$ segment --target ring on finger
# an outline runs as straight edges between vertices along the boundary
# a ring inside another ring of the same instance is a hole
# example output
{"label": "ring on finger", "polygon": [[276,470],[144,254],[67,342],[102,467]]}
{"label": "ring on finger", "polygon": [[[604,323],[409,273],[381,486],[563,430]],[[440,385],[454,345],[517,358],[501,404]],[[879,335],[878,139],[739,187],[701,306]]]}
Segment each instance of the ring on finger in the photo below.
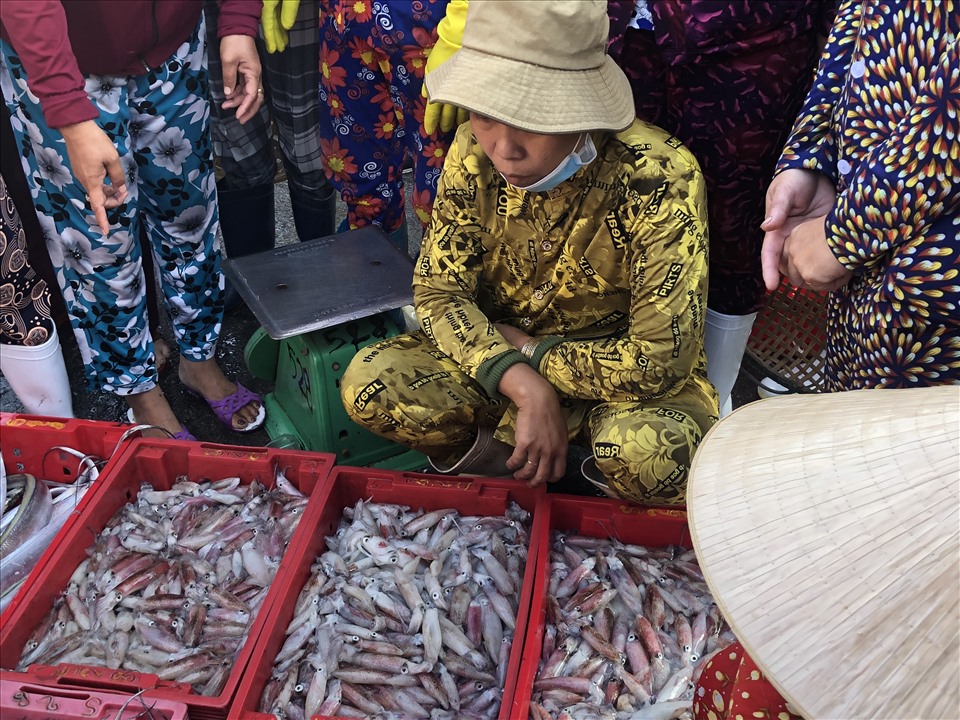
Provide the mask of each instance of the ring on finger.
{"label": "ring on finger", "polygon": [[526,463],[528,465],[532,465],[537,466],[538,464],[539,463],[531,460],[527,460]]}

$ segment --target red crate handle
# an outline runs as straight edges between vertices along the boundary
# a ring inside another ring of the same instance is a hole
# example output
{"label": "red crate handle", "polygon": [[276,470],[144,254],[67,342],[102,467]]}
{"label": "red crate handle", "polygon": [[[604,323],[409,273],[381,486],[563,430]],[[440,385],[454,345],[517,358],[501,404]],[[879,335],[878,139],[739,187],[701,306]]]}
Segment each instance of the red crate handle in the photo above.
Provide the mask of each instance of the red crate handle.
{"label": "red crate handle", "polygon": [[192,693],[192,687],[188,684],[162,680],[157,675],[121,669],[112,669],[100,667],[62,663],[55,666],[33,665],[28,668],[28,675],[40,683],[53,683],[58,686],[69,686],[97,690],[132,692],[158,687],[173,689],[187,693]]}

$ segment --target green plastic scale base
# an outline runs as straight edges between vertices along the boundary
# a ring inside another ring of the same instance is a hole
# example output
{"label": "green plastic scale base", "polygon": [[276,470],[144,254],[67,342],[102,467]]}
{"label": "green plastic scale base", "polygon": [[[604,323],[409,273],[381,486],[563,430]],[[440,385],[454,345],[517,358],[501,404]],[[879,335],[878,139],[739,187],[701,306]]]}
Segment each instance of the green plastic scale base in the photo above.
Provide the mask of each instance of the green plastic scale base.
{"label": "green plastic scale base", "polygon": [[252,336],[245,349],[245,361],[255,377],[276,382],[274,390],[263,397],[267,415],[265,428],[272,440],[286,434],[296,436],[305,450],[336,453],[338,463],[356,466],[369,466],[401,470],[421,470],[430,464],[425,456],[373,434],[353,422],[343,408],[340,395],[340,381],[347,366],[359,350],[372,343],[403,332],[387,313],[383,313],[280,340],[272,339],[262,327]]}

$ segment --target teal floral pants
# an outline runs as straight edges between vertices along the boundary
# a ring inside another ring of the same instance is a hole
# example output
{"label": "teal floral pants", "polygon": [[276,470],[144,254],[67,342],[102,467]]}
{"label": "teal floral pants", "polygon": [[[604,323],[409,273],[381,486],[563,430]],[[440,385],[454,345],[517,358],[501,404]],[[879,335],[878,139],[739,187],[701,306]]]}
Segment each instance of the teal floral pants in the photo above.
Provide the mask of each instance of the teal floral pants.
{"label": "teal floral pants", "polygon": [[144,276],[139,238],[143,222],[181,355],[192,361],[213,358],[222,320],[223,279],[216,237],[218,213],[210,135],[203,19],[193,34],[161,65],[136,76],[86,76],[85,91],[100,113],[95,121],[115,144],[127,177],[128,198],[124,204],[108,212],[110,234],[103,236],[87,203],[84,188],[74,179],[63,136],[46,125],[38,99],[30,92],[27,73],[10,45],[0,40],[0,85],[10,113],[28,183],[80,350],[89,388],[124,395],[142,393],[156,386],[156,365],[147,313]]}

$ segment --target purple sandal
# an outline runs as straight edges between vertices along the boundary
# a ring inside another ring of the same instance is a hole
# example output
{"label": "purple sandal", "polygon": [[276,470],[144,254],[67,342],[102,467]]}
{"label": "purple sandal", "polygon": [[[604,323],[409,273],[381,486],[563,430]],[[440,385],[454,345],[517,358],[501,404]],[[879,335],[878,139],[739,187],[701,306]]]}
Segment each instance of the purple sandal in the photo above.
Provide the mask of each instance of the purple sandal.
{"label": "purple sandal", "polygon": [[[248,433],[259,429],[264,423],[266,415],[261,396],[237,382],[237,390],[232,394],[218,401],[208,400],[195,391],[185,385],[183,387],[190,393],[205,401],[213,411],[218,420],[229,429],[239,433]],[[252,401],[259,403],[258,416],[244,428],[235,428],[232,422],[233,415]]]}

